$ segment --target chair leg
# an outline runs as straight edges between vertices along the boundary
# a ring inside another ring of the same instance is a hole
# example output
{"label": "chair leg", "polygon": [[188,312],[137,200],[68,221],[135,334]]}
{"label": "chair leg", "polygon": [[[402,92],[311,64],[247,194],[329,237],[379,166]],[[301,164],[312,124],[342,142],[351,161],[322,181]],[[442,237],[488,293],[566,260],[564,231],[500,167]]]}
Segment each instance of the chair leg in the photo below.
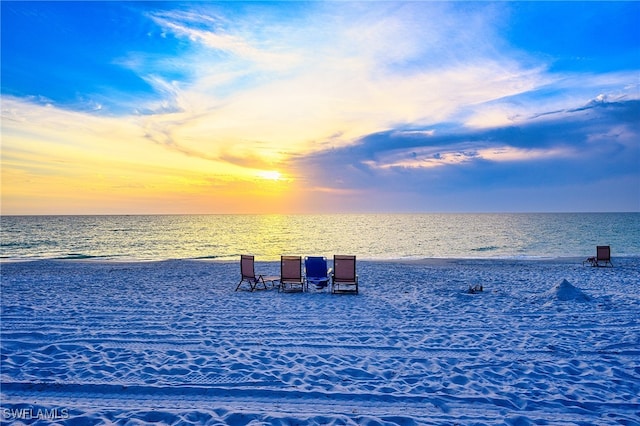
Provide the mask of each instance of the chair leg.
{"label": "chair leg", "polygon": [[[235,291],[238,291],[240,288],[243,282],[247,281],[245,278],[241,279],[236,288]],[[253,291],[253,284],[249,281],[248,281],[250,286],[251,291]]]}

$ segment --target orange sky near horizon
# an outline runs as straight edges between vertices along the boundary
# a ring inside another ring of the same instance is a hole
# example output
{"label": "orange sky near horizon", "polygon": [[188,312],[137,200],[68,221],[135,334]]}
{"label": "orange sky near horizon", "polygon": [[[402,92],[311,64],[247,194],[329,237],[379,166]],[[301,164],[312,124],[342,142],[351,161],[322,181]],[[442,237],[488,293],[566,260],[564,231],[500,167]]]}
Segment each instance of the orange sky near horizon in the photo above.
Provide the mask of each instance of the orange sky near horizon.
{"label": "orange sky near horizon", "polygon": [[[153,214],[166,213],[270,213],[305,212],[305,198],[310,191],[301,191],[300,184],[305,179],[294,170],[279,170],[273,167],[286,167],[287,152],[276,150],[271,154],[263,143],[263,152],[252,158],[250,146],[243,148],[242,144],[226,144],[208,145],[221,152],[190,152],[182,146],[159,143],[143,131],[144,127],[133,120],[101,117],[14,102],[11,109],[12,115],[6,114],[2,124],[3,145],[2,190],[2,214],[126,214],[134,212]],[[243,161],[233,161],[234,154]]]}

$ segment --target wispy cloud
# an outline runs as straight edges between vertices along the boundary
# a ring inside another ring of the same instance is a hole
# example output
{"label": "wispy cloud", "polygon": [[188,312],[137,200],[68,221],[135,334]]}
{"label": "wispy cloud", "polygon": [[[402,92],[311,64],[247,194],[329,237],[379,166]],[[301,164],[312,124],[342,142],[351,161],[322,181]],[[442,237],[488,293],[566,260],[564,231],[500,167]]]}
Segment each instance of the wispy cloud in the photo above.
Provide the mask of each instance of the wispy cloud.
{"label": "wispy cloud", "polygon": [[132,74],[149,89],[140,93],[105,84],[104,91],[78,94],[76,103],[59,104],[55,98],[37,94],[27,97],[2,96],[3,167],[14,181],[21,179],[11,172],[89,177],[94,169],[124,187],[134,176],[149,186],[169,185],[178,192],[230,188],[237,182],[250,183],[265,170],[280,170],[290,191],[302,186],[325,197],[371,197],[372,190],[421,194],[426,184],[449,190],[456,184],[477,188],[501,181],[534,186],[536,168],[543,168],[551,182],[576,182],[585,177],[601,180],[618,172],[637,178],[638,140],[638,101],[640,94],[637,68],[599,71],[584,69],[561,70],[554,66],[554,56],[520,47],[507,36],[514,7],[512,3],[460,2],[316,2],[281,5],[269,3],[194,3],[130,4],[127,9],[141,24],[144,44],[127,46],[106,60],[110,65]]}
{"label": "wispy cloud", "polygon": [[[213,13],[209,10],[203,12],[181,11],[168,11],[152,12],[147,15],[167,33],[171,31],[176,37],[185,38],[196,44],[200,44],[204,47],[230,56],[234,60],[245,60],[253,62],[263,68],[280,69],[292,63],[294,56],[276,48],[270,43],[252,37],[252,33],[244,32],[241,27],[234,26],[234,22],[224,16]],[[242,21],[242,26],[246,25],[246,21]]]}
{"label": "wispy cloud", "polygon": [[364,161],[363,163],[373,168],[380,169],[405,168],[410,169],[426,169],[444,166],[459,165],[476,161],[508,162],[527,161],[538,161],[545,158],[557,158],[570,156],[572,152],[567,148],[537,149],[523,149],[510,146],[480,147],[476,144],[463,144],[459,146],[451,146],[444,149],[432,148],[422,148],[414,149],[408,152],[393,152],[376,161]]}
{"label": "wispy cloud", "polygon": [[[260,14],[237,22],[222,16],[220,11],[196,12],[177,11],[150,13],[151,18],[167,33],[190,40],[193,44],[184,61],[194,79],[188,82],[165,81],[156,74],[145,75],[144,67],[138,64],[136,71],[162,95],[162,101],[147,105],[143,110],[152,112],[146,120],[148,126],[157,126],[178,136],[184,152],[201,152],[208,157],[219,151],[221,145],[233,144],[237,154],[225,157],[236,158],[254,150],[259,140],[261,154],[271,162],[282,161],[290,155],[354,143],[361,137],[404,124],[420,125],[455,119],[466,110],[493,100],[517,95],[532,89],[546,81],[541,67],[524,68],[506,54],[495,50],[496,36],[492,29],[495,8],[468,11],[461,15],[452,14],[448,4],[379,4],[373,8],[347,3],[336,13],[326,5],[313,5],[312,10],[290,21],[281,21],[260,31],[249,31],[250,27],[266,23]],[[256,37],[269,32],[268,43]],[[255,5],[257,12],[267,13],[264,7]],[[183,114],[183,119],[175,121],[175,113]]]}

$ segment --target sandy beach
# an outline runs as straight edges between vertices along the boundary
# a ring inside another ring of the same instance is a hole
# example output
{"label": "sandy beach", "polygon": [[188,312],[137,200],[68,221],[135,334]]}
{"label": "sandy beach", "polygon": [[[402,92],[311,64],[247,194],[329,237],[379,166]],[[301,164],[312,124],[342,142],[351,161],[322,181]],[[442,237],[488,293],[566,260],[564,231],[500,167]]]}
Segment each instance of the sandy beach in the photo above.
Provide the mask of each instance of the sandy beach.
{"label": "sandy beach", "polygon": [[[181,424],[442,425],[540,424],[563,425],[640,425],[640,258],[613,258],[614,268],[583,267],[581,259],[517,260],[434,259],[406,262],[359,261],[360,295],[332,295],[322,292],[286,294],[275,291],[233,292],[239,280],[239,263],[187,260],[151,262],[43,261],[2,263],[1,418],[2,424]],[[257,273],[278,274],[278,262],[257,262]],[[470,294],[469,286],[481,285],[484,291]]]}

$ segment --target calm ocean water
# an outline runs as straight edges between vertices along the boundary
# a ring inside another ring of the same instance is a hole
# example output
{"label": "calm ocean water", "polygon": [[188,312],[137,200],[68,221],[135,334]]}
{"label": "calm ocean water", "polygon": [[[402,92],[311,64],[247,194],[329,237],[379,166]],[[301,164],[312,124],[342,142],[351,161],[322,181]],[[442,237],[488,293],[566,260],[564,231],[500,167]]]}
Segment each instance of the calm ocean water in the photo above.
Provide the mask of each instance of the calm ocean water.
{"label": "calm ocean water", "polygon": [[595,245],[611,245],[613,256],[640,256],[640,213],[550,213],[546,214],[348,214],[326,215],[178,215],[156,216],[5,216],[1,218],[1,257],[5,259],[63,258],[120,260],[201,259],[236,259],[242,253],[254,254],[258,260],[276,260],[283,254],[331,256],[336,253],[355,254],[361,259],[478,258],[514,258],[581,257],[595,254]]}

